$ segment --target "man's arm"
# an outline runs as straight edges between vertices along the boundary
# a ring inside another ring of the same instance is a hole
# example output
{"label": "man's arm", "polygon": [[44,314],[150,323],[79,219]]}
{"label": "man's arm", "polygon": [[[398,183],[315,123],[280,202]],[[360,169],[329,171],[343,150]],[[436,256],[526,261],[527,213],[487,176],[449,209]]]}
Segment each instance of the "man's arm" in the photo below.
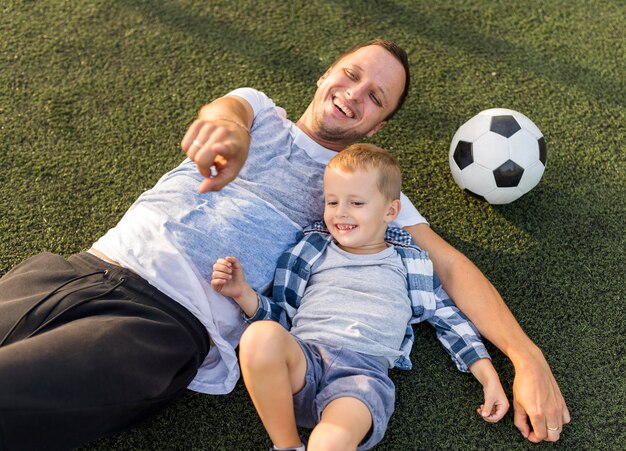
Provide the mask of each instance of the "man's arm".
{"label": "man's arm", "polygon": [[[250,129],[254,116],[253,110],[249,103],[242,98],[234,96],[227,96],[218,99],[201,108],[198,118],[190,126],[181,143],[182,148],[189,158],[197,164],[199,172],[206,178],[199,187],[199,192],[217,191],[236,178],[247,158],[250,141]],[[211,169],[213,165],[217,174],[212,174]]]}
{"label": "man's arm", "polygon": [[425,224],[404,227],[420,247],[428,252],[434,266],[435,271],[445,290],[459,308],[474,324],[483,336],[495,345],[511,359],[515,369],[515,378],[513,386],[515,424],[525,437],[534,442],[558,440],[562,425],[570,422],[570,416],[563,397],[546,360],[540,350],[523,331],[495,288],[472,262],[450,245]]}

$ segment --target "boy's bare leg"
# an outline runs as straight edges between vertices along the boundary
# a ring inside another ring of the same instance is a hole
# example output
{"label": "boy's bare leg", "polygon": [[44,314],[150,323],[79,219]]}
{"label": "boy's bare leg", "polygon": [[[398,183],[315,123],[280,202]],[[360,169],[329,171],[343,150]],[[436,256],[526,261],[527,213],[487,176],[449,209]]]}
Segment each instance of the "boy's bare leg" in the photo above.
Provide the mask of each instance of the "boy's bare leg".
{"label": "boy's bare leg", "polygon": [[259,321],[250,325],[241,338],[239,358],[245,384],[257,411],[274,445],[281,448],[299,447],[301,443],[296,424],[293,405],[293,394],[299,391],[305,384],[306,359],[296,340],[278,323],[271,321]]}
{"label": "boy's bare leg", "polygon": [[361,401],[355,398],[349,397],[342,397],[334,400],[327,405],[322,414],[321,421],[313,430],[309,438],[308,449],[315,450],[337,449],[346,450],[355,450],[371,428],[372,423],[372,419],[370,411],[366,405]]}

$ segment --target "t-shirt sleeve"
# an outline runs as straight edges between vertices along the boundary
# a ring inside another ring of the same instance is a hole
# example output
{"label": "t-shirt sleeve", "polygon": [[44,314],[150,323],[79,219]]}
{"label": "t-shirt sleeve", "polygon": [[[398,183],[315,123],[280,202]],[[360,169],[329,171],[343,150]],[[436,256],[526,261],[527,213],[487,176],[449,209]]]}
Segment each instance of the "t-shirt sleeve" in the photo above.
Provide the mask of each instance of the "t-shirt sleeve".
{"label": "t-shirt sleeve", "polygon": [[420,224],[429,224],[426,220],[418,211],[412,203],[402,192],[400,198],[401,203],[401,207],[400,212],[398,216],[392,223],[392,225],[400,228]]}
{"label": "t-shirt sleeve", "polygon": [[252,108],[255,116],[262,110],[266,108],[274,108],[275,106],[272,100],[263,93],[259,91],[252,88],[238,88],[225,95],[228,96],[236,96],[241,98],[248,102]]}

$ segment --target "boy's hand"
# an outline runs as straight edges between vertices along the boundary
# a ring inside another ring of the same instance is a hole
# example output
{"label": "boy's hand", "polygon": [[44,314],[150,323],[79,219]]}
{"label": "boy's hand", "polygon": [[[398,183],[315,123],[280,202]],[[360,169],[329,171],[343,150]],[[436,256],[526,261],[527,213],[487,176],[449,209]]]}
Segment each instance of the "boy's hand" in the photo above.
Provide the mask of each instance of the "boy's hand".
{"label": "boy's hand", "polygon": [[484,358],[474,362],[469,368],[471,372],[482,385],[484,394],[484,403],[477,409],[477,413],[486,421],[492,423],[497,422],[504,417],[509,408],[509,402],[503,389],[496,371],[489,359]]}
{"label": "boy's hand", "polygon": [[211,285],[216,291],[226,296],[236,299],[241,296],[247,283],[244,276],[243,269],[236,257],[227,257],[218,259],[213,266]]}
{"label": "boy's hand", "polygon": [[477,413],[486,421],[492,423],[497,422],[503,418],[509,408],[509,403],[498,377],[497,379],[488,381],[483,387],[484,397],[484,403],[477,409]]}
{"label": "boy's hand", "polygon": [[246,314],[251,318],[258,309],[258,299],[255,291],[249,285],[245,279],[243,268],[236,257],[231,256],[218,259],[213,266],[211,285],[215,291],[229,297],[233,298]]}

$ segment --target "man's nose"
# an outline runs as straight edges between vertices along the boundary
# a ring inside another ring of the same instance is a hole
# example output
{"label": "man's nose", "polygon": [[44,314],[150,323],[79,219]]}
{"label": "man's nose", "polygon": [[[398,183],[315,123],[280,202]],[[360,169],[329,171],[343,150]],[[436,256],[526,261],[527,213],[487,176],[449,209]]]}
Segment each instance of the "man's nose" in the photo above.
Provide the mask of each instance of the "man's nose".
{"label": "man's nose", "polygon": [[364,83],[355,83],[355,84],[346,90],[346,93],[349,98],[356,101],[359,101],[363,96],[366,91],[366,87]]}

